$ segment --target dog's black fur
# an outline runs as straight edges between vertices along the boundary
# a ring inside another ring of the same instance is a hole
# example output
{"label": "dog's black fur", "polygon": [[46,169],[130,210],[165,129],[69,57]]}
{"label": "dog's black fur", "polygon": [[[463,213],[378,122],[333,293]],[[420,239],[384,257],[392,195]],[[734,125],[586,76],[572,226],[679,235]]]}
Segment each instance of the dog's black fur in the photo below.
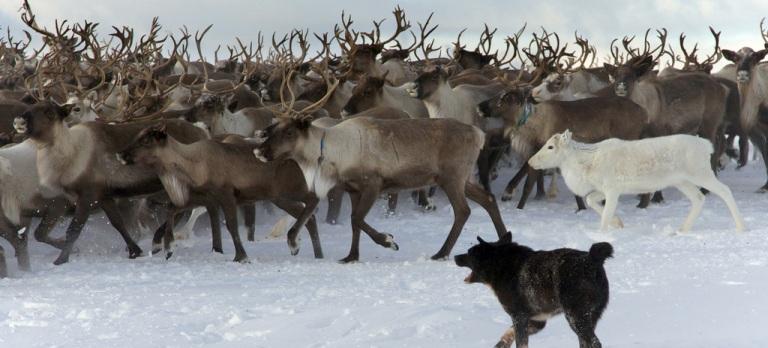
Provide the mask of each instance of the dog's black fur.
{"label": "dog's black fur", "polygon": [[518,348],[528,347],[528,337],[544,328],[547,319],[553,315],[564,313],[570,326],[578,336],[581,348],[598,348],[602,346],[594,332],[596,325],[608,303],[609,295],[609,285],[603,265],[607,258],[612,257],[613,249],[609,243],[594,243],[588,252],[565,248],[549,251],[535,251],[530,248],[512,242],[512,237],[510,232],[497,242],[489,243],[478,237],[479,244],[469,249],[468,253],[455,256],[455,261],[458,266],[471,268],[471,273],[464,281],[468,283],[482,283],[491,287],[505,310],[512,317],[513,325],[502,337],[495,347],[510,347],[516,339]]}

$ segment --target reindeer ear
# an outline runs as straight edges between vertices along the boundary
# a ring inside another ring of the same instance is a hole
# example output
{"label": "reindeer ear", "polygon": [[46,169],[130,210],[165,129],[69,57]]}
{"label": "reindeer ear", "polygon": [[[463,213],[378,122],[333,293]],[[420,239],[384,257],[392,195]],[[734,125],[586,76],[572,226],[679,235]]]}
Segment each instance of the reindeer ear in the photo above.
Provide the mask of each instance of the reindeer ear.
{"label": "reindeer ear", "polygon": [[477,238],[478,242],[482,245],[487,244],[489,244],[479,236],[477,236]]}
{"label": "reindeer ear", "polygon": [[724,49],[720,51],[725,59],[734,63],[738,63],[739,59],[739,55],[735,52],[730,50]]}
{"label": "reindeer ear", "polygon": [[74,104],[69,104],[59,105],[54,102],[52,103],[54,106],[54,110],[58,119],[64,119],[69,116],[74,106]]}
{"label": "reindeer ear", "polygon": [[635,74],[638,78],[644,75],[649,72],[653,68],[656,63],[655,62],[651,56],[647,56],[639,62],[636,66]]}
{"label": "reindeer ear", "polygon": [[613,65],[608,63],[604,63],[604,68],[610,76],[615,76],[617,69],[617,67]]}
{"label": "reindeer ear", "polygon": [[372,49],[374,54],[374,57],[379,54],[383,51],[384,45],[382,44],[374,44],[376,45],[372,45]]}
{"label": "reindeer ear", "polygon": [[303,115],[303,116],[296,118],[296,122],[298,130],[304,130],[308,129],[311,125],[313,119],[311,116],[307,115]]}
{"label": "reindeer ear", "polygon": [[754,53],[753,55],[755,62],[756,63],[762,61],[765,57],[768,52],[768,48],[764,49]]}

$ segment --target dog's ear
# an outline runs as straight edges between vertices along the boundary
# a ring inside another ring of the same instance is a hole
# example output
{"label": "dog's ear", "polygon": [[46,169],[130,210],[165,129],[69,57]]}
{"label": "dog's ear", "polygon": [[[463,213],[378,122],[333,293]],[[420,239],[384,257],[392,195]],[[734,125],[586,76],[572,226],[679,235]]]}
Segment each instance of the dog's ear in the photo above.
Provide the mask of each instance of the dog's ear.
{"label": "dog's ear", "polygon": [[477,238],[478,242],[482,245],[483,244],[489,244],[479,236],[477,236]]}
{"label": "dog's ear", "polygon": [[499,240],[500,243],[503,244],[508,244],[512,243],[512,233],[508,231],[507,233],[502,236]]}

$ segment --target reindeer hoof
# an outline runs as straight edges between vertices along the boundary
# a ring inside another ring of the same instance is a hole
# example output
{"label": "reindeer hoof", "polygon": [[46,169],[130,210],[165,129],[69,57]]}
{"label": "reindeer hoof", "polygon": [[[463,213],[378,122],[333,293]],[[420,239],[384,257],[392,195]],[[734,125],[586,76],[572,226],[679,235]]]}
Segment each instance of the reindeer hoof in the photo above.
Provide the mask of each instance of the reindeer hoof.
{"label": "reindeer hoof", "polygon": [[344,264],[355,263],[359,261],[359,256],[348,255],[348,256],[338,261],[340,263]]}
{"label": "reindeer hoof", "polygon": [[68,262],[68,255],[61,255],[52,263],[55,265],[61,265]]}
{"label": "reindeer hoof", "polygon": [[506,191],[502,194],[501,199],[504,203],[505,202],[509,201],[513,199],[513,192],[508,192]]}
{"label": "reindeer hoof", "polygon": [[237,262],[243,264],[248,264],[250,263],[250,259],[246,256],[236,256],[233,261],[233,262]]}
{"label": "reindeer hoof", "polygon": [[300,248],[298,245],[294,244],[291,244],[289,241],[289,247],[291,255],[294,256],[298,255]]}
{"label": "reindeer hoof", "polygon": [[400,249],[398,245],[394,240],[394,236],[390,234],[386,234],[386,237],[382,246],[392,249],[396,251]]}
{"label": "reindeer hoof", "polygon": [[614,217],[611,223],[611,227],[614,228],[624,228],[624,225],[621,219],[617,217]]}
{"label": "reindeer hoof", "polygon": [[162,251],[163,247],[162,243],[153,243],[152,246],[151,251],[151,255],[159,254]]}
{"label": "reindeer hoof", "polygon": [[134,259],[142,255],[142,249],[137,246],[133,246],[135,247],[131,247],[129,251],[129,259]]}
{"label": "reindeer hoof", "polygon": [[448,254],[438,253],[431,257],[431,260],[436,261],[444,261],[448,259]]}
{"label": "reindeer hoof", "polygon": [[436,211],[437,209],[437,208],[434,202],[431,198],[427,198],[427,204],[423,206],[423,208],[425,212]]}
{"label": "reindeer hoof", "polygon": [[172,251],[168,251],[166,254],[165,259],[168,260],[173,256],[174,252]]}

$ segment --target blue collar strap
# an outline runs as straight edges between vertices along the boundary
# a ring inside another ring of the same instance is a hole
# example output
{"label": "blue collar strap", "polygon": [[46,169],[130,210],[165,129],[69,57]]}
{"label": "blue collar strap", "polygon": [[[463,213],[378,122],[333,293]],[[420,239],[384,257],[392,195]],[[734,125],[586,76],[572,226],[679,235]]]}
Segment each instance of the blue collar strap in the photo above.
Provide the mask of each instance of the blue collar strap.
{"label": "blue collar strap", "polygon": [[520,127],[524,125],[528,120],[533,111],[533,107],[532,103],[528,102],[526,102],[523,106],[523,113],[517,123],[517,127]]}
{"label": "blue collar strap", "polygon": [[318,163],[320,163],[323,161],[324,157],[324,151],[325,143],[326,131],[324,131],[320,141],[320,155],[318,159]]}

